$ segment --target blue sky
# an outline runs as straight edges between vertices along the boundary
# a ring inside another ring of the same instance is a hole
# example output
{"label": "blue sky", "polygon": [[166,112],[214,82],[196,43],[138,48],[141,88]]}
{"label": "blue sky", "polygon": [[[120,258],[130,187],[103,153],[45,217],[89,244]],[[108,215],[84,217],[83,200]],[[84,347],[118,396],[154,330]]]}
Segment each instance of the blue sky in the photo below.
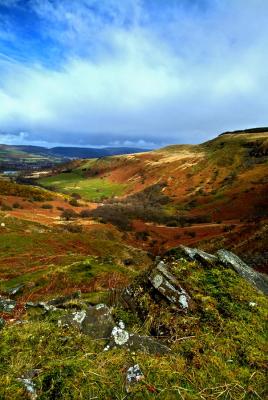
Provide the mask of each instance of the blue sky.
{"label": "blue sky", "polygon": [[172,143],[197,143],[208,139],[225,130],[267,125],[268,91],[268,24],[268,0],[67,0],[0,0],[0,142],[5,143],[54,145],[54,144],[91,146],[118,145],[156,147]]}

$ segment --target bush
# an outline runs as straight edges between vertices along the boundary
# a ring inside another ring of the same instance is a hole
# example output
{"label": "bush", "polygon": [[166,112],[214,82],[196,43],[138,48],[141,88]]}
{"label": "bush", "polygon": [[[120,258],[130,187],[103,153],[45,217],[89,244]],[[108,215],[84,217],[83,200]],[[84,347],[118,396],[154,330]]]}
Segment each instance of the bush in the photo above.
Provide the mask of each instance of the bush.
{"label": "bush", "polygon": [[80,225],[74,224],[70,224],[72,225],[65,225],[64,227],[68,232],[75,233],[81,233],[82,231],[82,227]]}
{"label": "bush", "polygon": [[46,209],[53,209],[53,205],[49,204],[43,204],[41,207],[41,208]]}
{"label": "bush", "polygon": [[73,193],[72,192],[71,197],[78,200],[81,199],[81,195],[77,193]]}
{"label": "bush", "polygon": [[192,231],[189,231],[185,232],[185,234],[186,235],[192,238],[196,237],[196,232]]}
{"label": "bush", "polygon": [[66,209],[62,212],[61,217],[62,218],[68,221],[75,218],[78,218],[78,215],[75,211],[71,209]]}
{"label": "bush", "polygon": [[70,200],[69,203],[70,205],[75,207],[79,207],[79,203],[78,203],[77,199],[74,198]]}
{"label": "bush", "polygon": [[16,202],[14,203],[13,203],[12,207],[15,208],[21,208],[23,207],[19,204],[21,203]]}
{"label": "bush", "polygon": [[81,216],[79,217],[85,218],[89,218],[91,215],[91,211],[88,209],[84,209],[86,210],[82,210],[79,215]]}
{"label": "bush", "polygon": [[8,205],[4,204],[2,204],[1,209],[3,211],[11,211],[12,209],[12,207]]}

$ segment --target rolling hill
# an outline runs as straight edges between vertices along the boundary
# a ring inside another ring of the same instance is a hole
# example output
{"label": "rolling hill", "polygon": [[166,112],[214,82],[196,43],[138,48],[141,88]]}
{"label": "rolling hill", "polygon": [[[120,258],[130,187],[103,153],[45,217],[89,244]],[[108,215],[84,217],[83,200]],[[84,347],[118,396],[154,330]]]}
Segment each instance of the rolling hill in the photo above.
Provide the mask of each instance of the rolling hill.
{"label": "rolling hill", "polygon": [[[254,251],[255,261],[259,268],[267,268],[267,257],[256,256],[267,246],[267,235],[268,201],[267,197],[268,185],[268,132],[249,132],[226,133],[208,142],[198,145],[176,145],[146,153],[79,161],[69,165],[69,169],[39,180],[39,184],[54,190],[77,194],[85,199],[103,203],[93,212],[93,216],[105,222],[112,223],[130,232],[134,229],[136,237],[131,239],[133,243],[138,243],[140,237],[144,248],[151,249],[155,252],[163,251],[181,242],[185,244],[203,244],[207,249],[214,248],[223,244],[236,248],[239,253]],[[258,241],[259,234],[263,240]]]}
{"label": "rolling hill", "polygon": [[30,166],[35,163],[45,168],[45,163],[48,162],[56,164],[75,158],[96,158],[121,154],[127,154],[145,151],[137,148],[125,147],[87,148],[81,147],[58,147],[48,148],[39,146],[11,145],[0,145],[0,163],[2,170],[7,165],[13,163],[13,164],[18,163],[24,164]]}
{"label": "rolling hill", "polygon": [[[0,178],[0,397],[6,399],[38,398],[43,399],[115,398],[150,399],[249,399],[266,398],[265,375],[265,360],[267,301],[267,277],[251,269],[248,264],[262,272],[267,271],[268,206],[267,201],[268,175],[267,132],[241,133],[226,133],[204,144],[171,146],[153,152],[73,161],[57,167],[46,177],[25,185],[8,178]],[[128,382],[129,371],[139,371],[133,385]],[[241,256],[241,260],[229,252],[220,248],[229,249]]]}

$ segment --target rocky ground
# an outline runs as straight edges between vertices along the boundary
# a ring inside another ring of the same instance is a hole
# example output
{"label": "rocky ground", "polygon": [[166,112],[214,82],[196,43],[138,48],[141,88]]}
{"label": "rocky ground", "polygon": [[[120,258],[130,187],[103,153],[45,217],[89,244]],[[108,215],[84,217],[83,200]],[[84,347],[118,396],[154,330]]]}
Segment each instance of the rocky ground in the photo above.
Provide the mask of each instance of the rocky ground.
{"label": "rocky ground", "polygon": [[250,268],[246,263],[229,251],[222,250],[213,255],[197,249],[181,246],[171,250],[161,258],[157,257],[151,268],[140,273],[131,284],[121,289],[110,291],[106,303],[91,303],[80,291],[67,295],[36,302],[25,302],[19,318],[15,316],[16,299],[25,288],[22,284],[12,288],[0,297],[1,320],[0,367],[1,376],[0,399],[123,399],[127,398],[134,399],[265,399],[265,318],[267,311],[268,282],[266,277]]}

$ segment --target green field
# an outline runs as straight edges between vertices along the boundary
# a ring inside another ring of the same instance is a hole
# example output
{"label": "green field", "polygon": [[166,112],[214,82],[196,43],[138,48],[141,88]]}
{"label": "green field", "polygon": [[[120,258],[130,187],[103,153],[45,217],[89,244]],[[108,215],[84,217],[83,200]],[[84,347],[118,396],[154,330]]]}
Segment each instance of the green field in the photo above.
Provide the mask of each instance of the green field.
{"label": "green field", "polygon": [[121,195],[125,191],[126,185],[111,182],[104,178],[85,178],[82,173],[78,172],[71,172],[69,173],[63,173],[53,176],[39,179],[38,183],[43,186],[59,192],[70,194],[74,193],[78,194],[83,198],[87,200],[95,201],[99,201],[103,199]]}

